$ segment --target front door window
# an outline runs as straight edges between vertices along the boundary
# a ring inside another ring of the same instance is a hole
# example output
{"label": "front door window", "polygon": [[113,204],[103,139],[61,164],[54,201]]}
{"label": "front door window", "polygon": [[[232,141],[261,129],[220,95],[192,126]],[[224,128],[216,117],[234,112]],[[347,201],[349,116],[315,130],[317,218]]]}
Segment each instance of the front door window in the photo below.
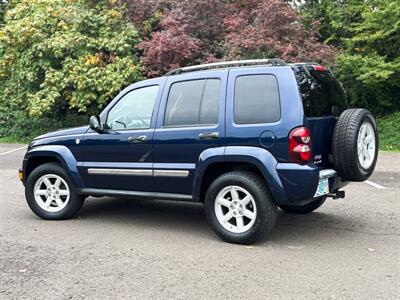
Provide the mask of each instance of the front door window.
{"label": "front door window", "polygon": [[150,127],[154,105],[158,91],[158,86],[150,86],[148,87],[140,88],[129,92],[119,101],[115,104],[113,108],[109,111],[106,123],[107,130],[124,130],[147,129]]}

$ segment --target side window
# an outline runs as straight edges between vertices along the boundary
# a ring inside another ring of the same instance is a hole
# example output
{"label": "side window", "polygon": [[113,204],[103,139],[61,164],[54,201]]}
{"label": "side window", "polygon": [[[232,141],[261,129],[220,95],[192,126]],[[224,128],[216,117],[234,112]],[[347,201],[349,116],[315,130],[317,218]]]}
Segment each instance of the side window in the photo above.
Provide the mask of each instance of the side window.
{"label": "side window", "polygon": [[235,83],[234,106],[234,119],[236,124],[247,124],[268,123],[278,121],[280,118],[280,103],[278,85],[276,78],[272,75],[248,75],[237,77]]}
{"label": "side window", "polygon": [[214,124],[218,123],[218,108],[220,92],[220,79],[207,79],[205,80],[196,80],[180,82],[175,83],[171,86],[168,98],[164,119],[164,126],[181,126]]}
{"label": "side window", "polygon": [[121,98],[109,112],[106,123],[107,128],[113,130],[138,129],[143,129],[150,128],[151,120],[154,106],[158,90],[158,86],[150,86],[137,89],[130,92]]}

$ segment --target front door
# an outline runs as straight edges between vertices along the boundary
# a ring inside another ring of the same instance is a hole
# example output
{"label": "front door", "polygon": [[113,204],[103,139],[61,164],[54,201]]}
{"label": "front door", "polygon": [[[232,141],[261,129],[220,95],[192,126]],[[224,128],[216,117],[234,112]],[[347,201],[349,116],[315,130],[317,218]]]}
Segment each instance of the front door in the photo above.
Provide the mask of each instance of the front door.
{"label": "front door", "polygon": [[87,188],[139,191],[152,191],[153,187],[152,165],[153,159],[152,148],[155,120],[156,103],[161,93],[161,87],[157,84],[154,85],[137,87],[127,91],[120,99],[111,103],[110,108],[106,108],[105,113],[101,116],[105,123],[106,133],[99,133],[91,130],[85,135],[83,143],[84,159],[81,173]]}
{"label": "front door", "polygon": [[192,195],[194,172],[201,153],[207,149],[219,147],[223,148],[225,144],[224,120],[225,106],[225,90],[228,70],[218,70],[211,72],[207,72],[206,77],[202,72],[171,76],[168,78],[161,101],[154,137],[154,174],[155,188],[157,192],[184,194]]}

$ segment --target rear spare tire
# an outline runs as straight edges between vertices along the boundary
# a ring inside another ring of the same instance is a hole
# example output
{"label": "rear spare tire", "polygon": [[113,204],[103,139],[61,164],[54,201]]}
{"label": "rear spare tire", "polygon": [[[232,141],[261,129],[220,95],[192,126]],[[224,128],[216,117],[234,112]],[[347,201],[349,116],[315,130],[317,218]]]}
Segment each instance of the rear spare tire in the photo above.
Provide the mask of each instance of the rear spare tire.
{"label": "rear spare tire", "polygon": [[379,144],[376,123],[371,113],[365,109],[348,109],[343,112],[338,119],[333,132],[332,149],[333,159],[335,168],[340,176],[345,180],[350,181],[363,181],[369,178],[374,170],[376,164]]}

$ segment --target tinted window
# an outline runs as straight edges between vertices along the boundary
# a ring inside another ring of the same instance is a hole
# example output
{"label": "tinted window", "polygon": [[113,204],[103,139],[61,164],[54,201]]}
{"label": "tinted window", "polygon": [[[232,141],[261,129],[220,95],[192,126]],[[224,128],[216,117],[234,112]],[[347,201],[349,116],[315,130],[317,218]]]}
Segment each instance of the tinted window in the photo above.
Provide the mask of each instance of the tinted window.
{"label": "tinted window", "polygon": [[301,95],[302,96],[303,106],[306,117],[311,117],[332,116],[335,109],[339,115],[344,110],[348,108],[348,105],[344,91],[339,82],[335,78],[331,71],[328,70],[324,71],[316,71],[311,67],[300,66],[293,68],[298,82]]}
{"label": "tinted window", "polygon": [[151,121],[154,105],[158,91],[158,86],[151,86],[149,87],[139,88],[128,93],[120,99],[117,103],[109,112],[106,124],[108,128],[113,130],[134,129],[141,129],[150,128]]}
{"label": "tinted window", "polygon": [[280,106],[278,86],[276,78],[272,75],[251,75],[247,76],[241,76],[237,78],[235,84],[234,107],[234,118],[236,124],[267,123],[278,121],[280,118]]}
{"label": "tinted window", "polygon": [[216,124],[218,121],[218,103],[220,92],[220,79],[208,79],[206,80],[197,80],[174,83],[171,87],[168,98],[164,121],[164,126],[182,126],[195,125]]}

